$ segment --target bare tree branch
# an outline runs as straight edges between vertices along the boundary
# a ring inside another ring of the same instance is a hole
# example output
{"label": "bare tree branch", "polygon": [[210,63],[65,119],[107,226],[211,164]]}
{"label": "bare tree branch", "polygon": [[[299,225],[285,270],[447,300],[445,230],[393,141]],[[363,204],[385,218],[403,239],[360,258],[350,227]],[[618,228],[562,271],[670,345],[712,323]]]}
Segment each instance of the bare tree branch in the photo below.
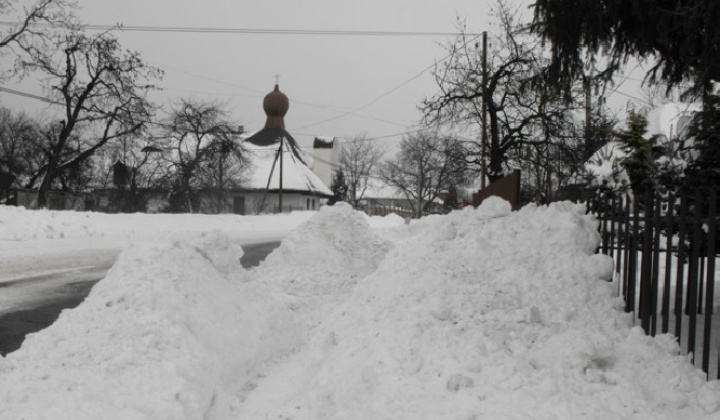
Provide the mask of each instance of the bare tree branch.
{"label": "bare tree branch", "polygon": [[362,199],[368,187],[369,181],[373,175],[385,152],[385,148],[378,143],[369,141],[366,134],[362,134],[342,144],[340,155],[340,167],[343,172],[348,189],[348,201],[352,206],[357,208],[358,204]]}
{"label": "bare tree branch", "polygon": [[109,142],[144,129],[153,110],[146,97],[152,86],[141,82],[161,77],[162,73],[157,69],[146,65],[135,52],[123,51],[117,39],[106,33],[91,37],[79,31],[70,30],[55,38],[53,50],[30,50],[27,57],[23,59],[23,65],[27,70],[39,73],[46,81],[46,88],[64,108],[64,121],[52,122],[50,127],[46,130],[49,158],[40,184],[38,206],[46,204],[46,194],[63,173],[79,167]]}

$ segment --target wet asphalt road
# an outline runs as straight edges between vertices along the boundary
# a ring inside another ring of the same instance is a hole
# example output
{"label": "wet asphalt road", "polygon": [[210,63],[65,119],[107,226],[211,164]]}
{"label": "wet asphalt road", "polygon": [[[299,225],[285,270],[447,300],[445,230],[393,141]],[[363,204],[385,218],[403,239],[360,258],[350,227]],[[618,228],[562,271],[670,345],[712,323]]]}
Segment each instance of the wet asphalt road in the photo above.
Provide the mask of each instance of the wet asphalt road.
{"label": "wet asphalt road", "polygon": [[[56,320],[63,309],[74,308],[80,304],[89,293],[93,285],[104,276],[104,272],[98,277],[88,280],[67,283],[53,291],[53,298],[43,302],[36,307],[7,313],[0,316],[0,355],[4,355],[19,349],[27,334],[39,331],[49,326]],[[246,268],[257,266],[273,250],[280,245],[280,242],[269,242],[242,246],[244,253],[240,261],[242,266]],[[3,287],[12,287],[13,283],[0,285],[0,294]]]}

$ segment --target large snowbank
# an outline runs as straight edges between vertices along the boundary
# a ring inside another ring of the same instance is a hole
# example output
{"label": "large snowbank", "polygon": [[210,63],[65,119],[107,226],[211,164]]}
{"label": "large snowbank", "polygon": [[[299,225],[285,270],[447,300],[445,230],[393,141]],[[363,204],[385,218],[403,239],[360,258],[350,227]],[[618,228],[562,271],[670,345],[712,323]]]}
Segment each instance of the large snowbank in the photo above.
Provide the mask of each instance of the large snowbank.
{"label": "large snowbank", "polygon": [[[50,240],[79,238],[85,240],[101,238],[139,238],[143,239],[156,237],[160,234],[184,232],[200,232],[216,229],[236,234],[251,233],[257,235],[264,233],[270,235],[278,231],[283,232],[289,228],[294,228],[310,218],[315,212],[297,212],[279,215],[266,215],[242,216],[229,214],[217,215],[189,214],[112,214],[88,212],[37,210],[27,210],[22,207],[0,206],[0,241],[14,241],[16,246],[25,241],[46,239]],[[10,247],[8,242],[0,243]]]}
{"label": "large snowbank", "polygon": [[622,313],[611,282],[612,260],[594,252],[598,242],[596,221],[579,205],[560,203],[542,207],[528,206],[512,214],[507,202],[490,198],[481,207],[423,219],[377,233],[365,218],[345,205],[324,208],[291,234],[260,267],[246,272],[236,261],[241,252],[226,235],[215,232],[184,234],[152,244],[136,244],[124,250],[114,267],[77,309],[65,311],[54,325],[29,337],[21,349],[0,360],[0,419],[334,419],[717,419],[720,415],[720,384],[709,382],[678,353],[676,344],[668,336],[647,337]]}

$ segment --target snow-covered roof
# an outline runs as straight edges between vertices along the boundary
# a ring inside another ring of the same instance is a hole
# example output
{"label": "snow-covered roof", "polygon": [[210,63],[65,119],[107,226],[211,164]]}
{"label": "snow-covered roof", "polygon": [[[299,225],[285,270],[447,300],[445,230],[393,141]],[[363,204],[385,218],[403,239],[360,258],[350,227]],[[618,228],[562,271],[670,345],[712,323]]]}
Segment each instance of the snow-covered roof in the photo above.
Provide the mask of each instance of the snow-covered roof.
{"label": "snow-covered roof", "polygon": [[[303,192],[328,197],[332,196],[331,190],[312,172],[299,155],[301,151],[290,146],[287,142],[283,142],[282,167],[282,187],[284,191]],[[244,187],[253,190],[265,190],[268,186],[268,180],[272,172],[269,188],[272,192],[280,189],[280,159],[278,158],[273,170],[273,166],[280,146],[279,143],[263,146],[250,143],[246,141],[244,145],[248,152],[250,163],[250,175]]]}
{"label": "snow-covered roof", "polygon": [[611,141],[598,150],[585,164],[585,168],[593,183],[599,185],[604,185],[610,188],[629,185],[629,179],[627,173],[620,164],[627,154],[620,143],[615,141]]}
{"label": "snow-covered roof", "polygon": [[392,186],[386,184],[376,179],[370,179],[366,190],[363,195],[363,199],[393,199],[404,200],[408,198],[404,194],[396,188]]}
{"label": "snow-covered roof", "polygon": [[649,111],[647,117],[648,122],[647,131],[647,135],[662,135],[669,140],[677,137],[683,134],[687,128],[693,114],[701,110],[701,105],[694,103],[668,103]]}
{"label": "snow-covered roof", "polygon": [[[265,127],[254,133],[244,136],[243,144],[250,156],[250,172],[249,179],[245,184],[246,188],[252,190],[263,190],[268,189],[274,192],[280,190],[282,180],[282,190],[328,197],[333,195],[331,191],[310,169],[302,152],[295,139],[286,131],[283,118],[289,108],[289,101],[286,95],[281,92],[277,83],[274,90],[266,96],[263,102],[263,108],[267,116]],[[281,145],[283,150],[282,155],[282,169],[278,155]]]}

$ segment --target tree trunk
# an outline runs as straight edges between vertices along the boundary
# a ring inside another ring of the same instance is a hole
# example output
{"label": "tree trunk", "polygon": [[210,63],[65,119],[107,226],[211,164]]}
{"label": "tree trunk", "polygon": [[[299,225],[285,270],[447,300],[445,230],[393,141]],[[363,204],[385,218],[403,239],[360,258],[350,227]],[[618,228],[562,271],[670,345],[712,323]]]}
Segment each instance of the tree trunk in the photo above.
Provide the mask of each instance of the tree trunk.
{"label": "tree trunk", "polygon": [[419,219],[422,215],[422,200],[423,196],[424,174],[421,162],[418,165],[418,175],[419,173],[418,179],[417,200],[416,213],[415,218]]}
{"label": "tree trunk", "polygon": [[51,161],[48,166],[46,172],[38,189],[38,200],[37,205],[38,209],[42,209],[47,207],[47,194],[51,187],[53,179],[54,179],[57,166],[56,162]]}
{"label": "tree trunk", "polygon": [[490,159],[489,166],[488,178],[491,184],[503,176],[502,163],[504,153],[500,148],[498,121],[498,111],[499,111],[492,100],[488,101],[490,124],[490,148],[489,155]]}

